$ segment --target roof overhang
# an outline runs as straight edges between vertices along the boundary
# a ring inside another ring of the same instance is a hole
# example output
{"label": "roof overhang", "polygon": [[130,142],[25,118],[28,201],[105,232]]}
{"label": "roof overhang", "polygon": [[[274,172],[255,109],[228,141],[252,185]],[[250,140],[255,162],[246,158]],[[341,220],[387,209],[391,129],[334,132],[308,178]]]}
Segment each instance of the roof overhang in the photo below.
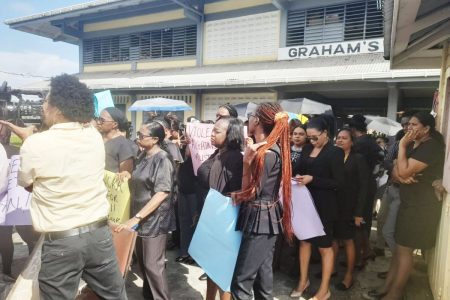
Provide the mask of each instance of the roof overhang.
{"label": "roof overhang", "polygon": [[450,39],[450,2],[447,0],[385,0],[384,4],[385,24],[385,58],[390,60],[392,69],[405,68],[440,68],[441,64],[442,50],[442,44]]}
{"label": "roof overhang", "polygon": [[55,41],[61,41],[73,44],[78,44],[83,35],[83,25],[87,23],[94,22],[101,20],[113,20],[125,16],[130,16],[148,13],[154,11],[161,11],[180,8],[184,9],[184,14],[186,18],[194,19],[196,21],[201,21],[203,17],[203,8],[200,0],[194,0],[195,5],[187,5],[183,1],[175,0],[98,0],[75,5],[33,15],[7,20],[4,23],[14,29],[49,38]]}
{"label": "roof overhang", "polygon": [[[440,69],[425,69],[391,70],[389,63],[379,54],[363,54],[343,57],[314,58],[289,61],[225,65],[215,65],[199,67],[164,69],[131,72],[127,71],[86,73],[76,75],[92,90],[102,90],[106,89],[117,90],[175,89],[197,89],[271,87],[317,83],[353,81],[360,82],[364,81],[373,82],[389,82],[438,81]],[[22,87],[27,89],[40,91],[48,89],[48,81],[44,81]],[[343,59],[346,63],[342,63]]]}

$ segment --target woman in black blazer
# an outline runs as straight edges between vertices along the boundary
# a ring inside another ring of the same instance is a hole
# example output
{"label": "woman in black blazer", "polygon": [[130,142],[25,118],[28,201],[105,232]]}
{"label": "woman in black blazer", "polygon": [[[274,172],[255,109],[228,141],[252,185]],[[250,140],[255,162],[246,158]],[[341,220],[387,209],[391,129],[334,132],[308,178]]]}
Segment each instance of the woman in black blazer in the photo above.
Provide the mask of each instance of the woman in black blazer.
{"label": "woman in black blazer", "polygon": [[331,121],[325,116],[320,116],[310,120],[307,126],[307,134],[310,144],[303,147],[302,154],[300,159],[293,170],[293,174],[297,175],[296,180],[302,184],[306,185],[311,194],[323,225],[326,235],[300,241],[300,279],[296,289],[291,293],[291,297],[300,297],[303,292],[309,285],[308,274],[309,262],[311,254],[311,243],[318,247],[322,258],[322,282],[313,300],[321,300],[330,298],[329,284],[334,262],[334,256],[332,247],[333,237],[333,224],[337,217],[337,192],[343,186],[344,174],[344,154],[342,150],[332,144],[332,135],[334,127]]}
{"label": "woman in black blazer", "polygon": [[337,134],[336,145],[345,152],[344,165],[345,178],[344,187],[339,193],[337,204],[338,204],[338,217],[334,225],[334,235],[335,241],[333,244],[334,253],[336,258],[339,249],[338,244],[338,239],[344,242],[347,260],[347,269],[343,281],[336,284],[335,287],[339,290],[347,290],[351,288],[353,284],[353,271],[355,264],[355,257],[356,257],[354,240],[356,233],[356,227],[360,228],[363,220],[363,214],[368,185],[368,166],[364,156],[352,150],[353,138],[350,129],[343,129]]}

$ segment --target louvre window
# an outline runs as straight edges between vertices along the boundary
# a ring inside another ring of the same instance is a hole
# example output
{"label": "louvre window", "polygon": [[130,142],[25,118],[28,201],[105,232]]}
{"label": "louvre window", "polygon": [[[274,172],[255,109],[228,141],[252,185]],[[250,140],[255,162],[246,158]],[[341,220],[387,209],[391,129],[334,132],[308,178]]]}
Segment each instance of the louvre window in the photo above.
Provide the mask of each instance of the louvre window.
{"label": "louvre window", "polygon": [[383,36],[383,16],[377,0],[365,0],[330,6],[304,10],[288,11],[287,38],[286,42],[287,46],[318,44],[336,42],[377,38]]}
{"label": "louvre window", "polygon": [[173,28],[167,28],[163,29],[130,34],[106,37],[94,39],[84,40],[83,47],[83,64],[104,63],[122,61],[131,61],[151,59],[165,58],[196,55],[197,37],[197,30],[196,25]]}

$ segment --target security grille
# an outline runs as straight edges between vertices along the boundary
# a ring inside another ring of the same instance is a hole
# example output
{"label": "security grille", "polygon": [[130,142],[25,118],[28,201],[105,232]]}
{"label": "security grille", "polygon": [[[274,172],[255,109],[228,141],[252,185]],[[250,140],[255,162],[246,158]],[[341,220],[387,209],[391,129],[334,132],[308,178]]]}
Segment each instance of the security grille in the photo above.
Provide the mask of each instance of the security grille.
{"label": "security grille", "polygon": [[123,35],[113,36],[84,40],[83,45],[83,63],[86,64],[141,60],[196,55],[197,37],[197,29],[195,24],[190,26],[176,27]]}
{"label": "security grille", "polygon": [[383,36],[383,19],[382,10],[377,0],[365,0],[337,5],[303,10],[289,11],[288,15],[287,34],[287,38],[286,42],[287,46],[329,43],[345,41],[371,39]]}

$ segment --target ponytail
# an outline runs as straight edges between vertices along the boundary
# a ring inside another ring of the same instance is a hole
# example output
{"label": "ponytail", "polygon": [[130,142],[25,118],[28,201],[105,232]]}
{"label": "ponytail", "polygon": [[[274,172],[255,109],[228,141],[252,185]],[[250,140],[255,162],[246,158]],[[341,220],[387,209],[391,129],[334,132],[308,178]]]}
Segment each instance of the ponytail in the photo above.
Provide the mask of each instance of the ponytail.
{"label": "ponytail", "polygon": [[278,142],[281,152],[281,167],[282,175],[280,185],[282,191],[283,205],[283,214],[282,223],[287,240],[292,242],[293,230],[291,220],[292,213],[291,196],[291,180],[292,174],[290,152],[290,130],[288,121],[289,117],[286,112],[280,112],[279,106],[272,107],[266,109],[277,109],[272,120],[272,127],[266,141],[267,143],[259,148],[253,163],[252,173],[252,177],[249,188],[238,193],[236,193],[236,202],[239,203],[245,202],[254,199],[257,190],[261,184],[261,174],[263,173],[265,156],[266,151]]}

